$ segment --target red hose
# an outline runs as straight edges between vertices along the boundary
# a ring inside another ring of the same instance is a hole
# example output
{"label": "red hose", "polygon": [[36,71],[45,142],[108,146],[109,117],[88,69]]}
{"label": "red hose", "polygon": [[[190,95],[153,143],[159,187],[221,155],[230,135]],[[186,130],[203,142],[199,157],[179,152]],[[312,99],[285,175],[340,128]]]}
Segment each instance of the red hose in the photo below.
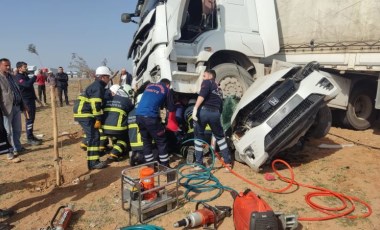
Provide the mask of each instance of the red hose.
{"label": "red hose", "polygon": [[[272,168],[275,174],[283,181],[289,184],[283,188],[279,189],[269,189],[261,186],[253,182],[242,176],[226,165],[217,152],[215,152],[216,155],[221,162],[223,166],[229,170],[234,175],[244,181],[262,190],[274,193],[282,193],[289,189],[293,185],[295,185],[312,189],[319,191],[311,192],[307,193],[305,197],[306,203],[312,208],[327,215],[320,217],[299,217],[298,220],[301,221],[320,221],[343,217],[351,219],[369,217],[372,213],[372,209],[369,204],[358,198],[350,196],[345,195],[341,193],[335,192],[325,188],[304,184],[299,183],[295,181],[295,177],[294,172],[290,165],[283,160],[277,159],[272,162]],[[315,197],[334,197],[340,200],[342,204],[340,207],[328,207],[320,205],[311,200]],[[284,176],[278,172],[275,166],[276,163],[281,163],[285,165],[288,169],[290,173],[290,179]],[[350,215],[355,209],[355,202],[360,203],[367,208],[367,212],[361,215]]]}

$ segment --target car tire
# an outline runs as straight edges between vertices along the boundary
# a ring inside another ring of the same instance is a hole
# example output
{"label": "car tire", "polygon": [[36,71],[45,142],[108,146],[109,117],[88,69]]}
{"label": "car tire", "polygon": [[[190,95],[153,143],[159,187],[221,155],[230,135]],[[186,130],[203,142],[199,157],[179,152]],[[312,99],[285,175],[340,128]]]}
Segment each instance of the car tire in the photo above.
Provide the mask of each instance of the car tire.
{"label": "car tire", "polygon": [[324,106],[320,108],[316,116],[315,120],[313,124],[310,128],[308,134],[309,137],[315,138],[317,139],[322,138],[327,135],[331,127],[332,121],[332,114],[330,108],[326,105],[324,105]]}

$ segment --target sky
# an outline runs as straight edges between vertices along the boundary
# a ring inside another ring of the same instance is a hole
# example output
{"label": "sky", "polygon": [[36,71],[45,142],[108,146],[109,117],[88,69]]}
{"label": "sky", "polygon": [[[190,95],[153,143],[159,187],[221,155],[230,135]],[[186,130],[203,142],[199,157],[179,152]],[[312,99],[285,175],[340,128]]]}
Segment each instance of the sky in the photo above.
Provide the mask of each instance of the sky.
{"label": "sky", "polygon": [[[120,19],[122,13],[131,13],[135,11],[136,0],[13,0],[1,0],[0,14],[2,19],[0,37],[0,58],[9,58],[13,68],[19,60],[32,65],[54,68],[61,66],[67,71],[71,70],[68,66],[74,53],[83,58],[91,68],[95,69],[102,64],[103,60],[107,58],[107,64],[114,72],[124,67],[131,73],[131,60],[126,57],[137,25],[133,23],[122,23]],[[28,44],[34,44],[39,55],[33,54],[28,51]]]}

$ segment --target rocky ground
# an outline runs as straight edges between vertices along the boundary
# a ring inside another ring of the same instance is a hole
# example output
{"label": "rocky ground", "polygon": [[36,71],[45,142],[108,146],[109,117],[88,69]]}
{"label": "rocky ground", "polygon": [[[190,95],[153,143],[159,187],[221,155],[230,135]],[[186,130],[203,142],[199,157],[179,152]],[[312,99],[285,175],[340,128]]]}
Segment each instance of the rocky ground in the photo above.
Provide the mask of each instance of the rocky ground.
{"label": "rocky ground", "polygon": [[[18,211],[13,217],[3,220],[13,225],[15,229],[25,230],[46,228],[60,205],[75,204],[75,211],[69,229],[116,229],[128,225],[129,219],[128,213],[122,209],[121,194],[121,171],[129,166],[127,161],[112,163],[109,168],[88,172],[86,165],[86,153],[79,148],[81,137],[80,127],[72,119],[72,106],[59,107],[57,111],[59,131],[59,152],[62,158],[63,185],[57,187],[52,135],[52,117],[51,106],[38,108],[34,133],[43,135],[43,145],[37,146],[24,145],[28,150],[20,156],[23,161],[17,164],[9,162],[4,154],[0,156],[0,208],[10,208]],[[379,124],[377,128],[364,131],[356,131],[333,127],[324,139],[308,141],[302,151],[288,154],[282,157],[292,166],[295,174],[295,180],[299,183],[323,187],[361,199],[370,205],[373,212],[370,217],[357,219],[341,218],[324,221],[300,221],[298,229],[379,229],[380,221],[380,197],[379,193],[380,151]],[[300,217],[321,217],[322,215],[308,206],[305,201],[305,195],[312,190],[307,188],[294,186],[284,193],[270,193],[244,182],[223,169],[216,168],[213,172],[223,185],[228,186],[238,191],[249,188],[266,200],[273,210],[296,214]],[[269,181],[264,179],[265,172],[273,175],[273,171],[268,165],[259,173],[253,172],[248,166],[237,163],[234,168],[237,172],[257,184],[269,188],[283,188],[287,184],[281,180]],[[173,229],[173,223],[190,213],[195,207],[195,203],[184,201],[183,196],[183,189],[181,188],[180,204],[178,210],[158,218],[150,223],[168,229]],[[232,200],[228,192],[224,192],[221,197],[209,203],[219,205],[232,206]],[[341,206],[337,199],[327,197],[325,198],[313,198],[314,201],[327,206]],[[73,81],[70,86],[70,99],[74,99],[79,91],[78,81]],[[224,220],[218,229],[233,229],[233,217]],[[355,202],[356,208],[353,215],[362,215],[369,210]],[[290,172],[279,164],[279,172],[287,177]],[[176,166],[184,160],[175,157],[171,166]],[[319,148],[320,144],[329,144],[328,148]],[[210,196],[212,192],[195,198]],[[87,85],[89,81],[83,81],[83,86]],[[24,134],[21,141],[25,143]],[[221,166],[217,161],[216,166]]]}

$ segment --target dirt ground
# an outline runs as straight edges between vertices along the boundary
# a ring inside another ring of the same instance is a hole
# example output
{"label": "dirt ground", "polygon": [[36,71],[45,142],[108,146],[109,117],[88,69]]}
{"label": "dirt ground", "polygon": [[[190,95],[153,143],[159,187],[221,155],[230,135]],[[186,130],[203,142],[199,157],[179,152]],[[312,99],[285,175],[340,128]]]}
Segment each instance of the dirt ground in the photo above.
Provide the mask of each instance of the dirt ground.
{"label": "dirt ground", "polygon": [[[0,156],[0,208],[10,208],[18,211],[13,217],[1,220],[13,225],[15,229],[25,230],[46,228],[60,205],[75,204],[75,211],[69,229],[116,229],[128,225],[128,213],[121,208],[121,171],[128,167],[128,161],[113,163],[108,168],[89,172],[86,166],[86,153],[79,148],[80,138],[80,126],[75,123],[72,116],[72,106],[57,107],[59,129],[58,134],[67,133],[71,135],[59,135],[59,151],[62,158],[64,185],[56,187],[52,131],[52,116],[51,107],[39,107],[35,126],[35,134],[43,134],[43,146],[34,146],[24,145],[28,150],[20,156],[23,161],[17,164],[9,162],[4,154]],[[309,140],[301,152],[290,153],[284,157],[294,169],[295,180],[301,183],[323,187],[362,199],[370,205],[373,212],[370,217],[355,219],[342,218],[325,221],[300,221],[298,229],[379,229],[380,221],[380,200],[379,185],[380,163],[380,124],[377,128],[364,131],[355,131],[333,127],[325,138],[318,140]],[[222,184],[239,191],[249,188],[266,200],[273,209],[288,214],[296,214],[300,217],[319,217],[324,216],[305,204],[305,196],[311,189],[293,187],[285,193],[279,194],[266,192],[244,182],[222,169],[215,169],[214,174]],[[246,165],[236,163],[235,170],[257,184],[271,188],[281,188],[287,185],[280,180],[267,181],[263,178],[266,172],[273,174],[272,170],[268,165],[261,173],[255,173]],[[181,219],[195,209],[195,203],[187,202],[180,196],[181,203],[178,210],[158,218],[150,223],[168,229],[173,229],[173,223]],[[228,192],[224,192],[222,196],[209,203],[219,205],[232,206],[232,199]],[[330,206],[340,206],[340,202],[332,198],[314,198],[313,201]],[[78,82],[72,81],[69,88],[71,104],[78,93]],[[233,220],[230,216],[220,225],[219,229],[234,229]],[[353,144],[340,148],[319,148],[319,144]],[[364,206],[357,204],[354,214],[361,215],[368,211]],[[289,176],[287,169],[280,167],[279,172]],[[177,159],[171,166],[177,166],[181,159]],[[22,143],[26,142],[23,132]],[[85,80],[83,86],[89,83]],[[215,166],[221,166],[218,161]]]}

